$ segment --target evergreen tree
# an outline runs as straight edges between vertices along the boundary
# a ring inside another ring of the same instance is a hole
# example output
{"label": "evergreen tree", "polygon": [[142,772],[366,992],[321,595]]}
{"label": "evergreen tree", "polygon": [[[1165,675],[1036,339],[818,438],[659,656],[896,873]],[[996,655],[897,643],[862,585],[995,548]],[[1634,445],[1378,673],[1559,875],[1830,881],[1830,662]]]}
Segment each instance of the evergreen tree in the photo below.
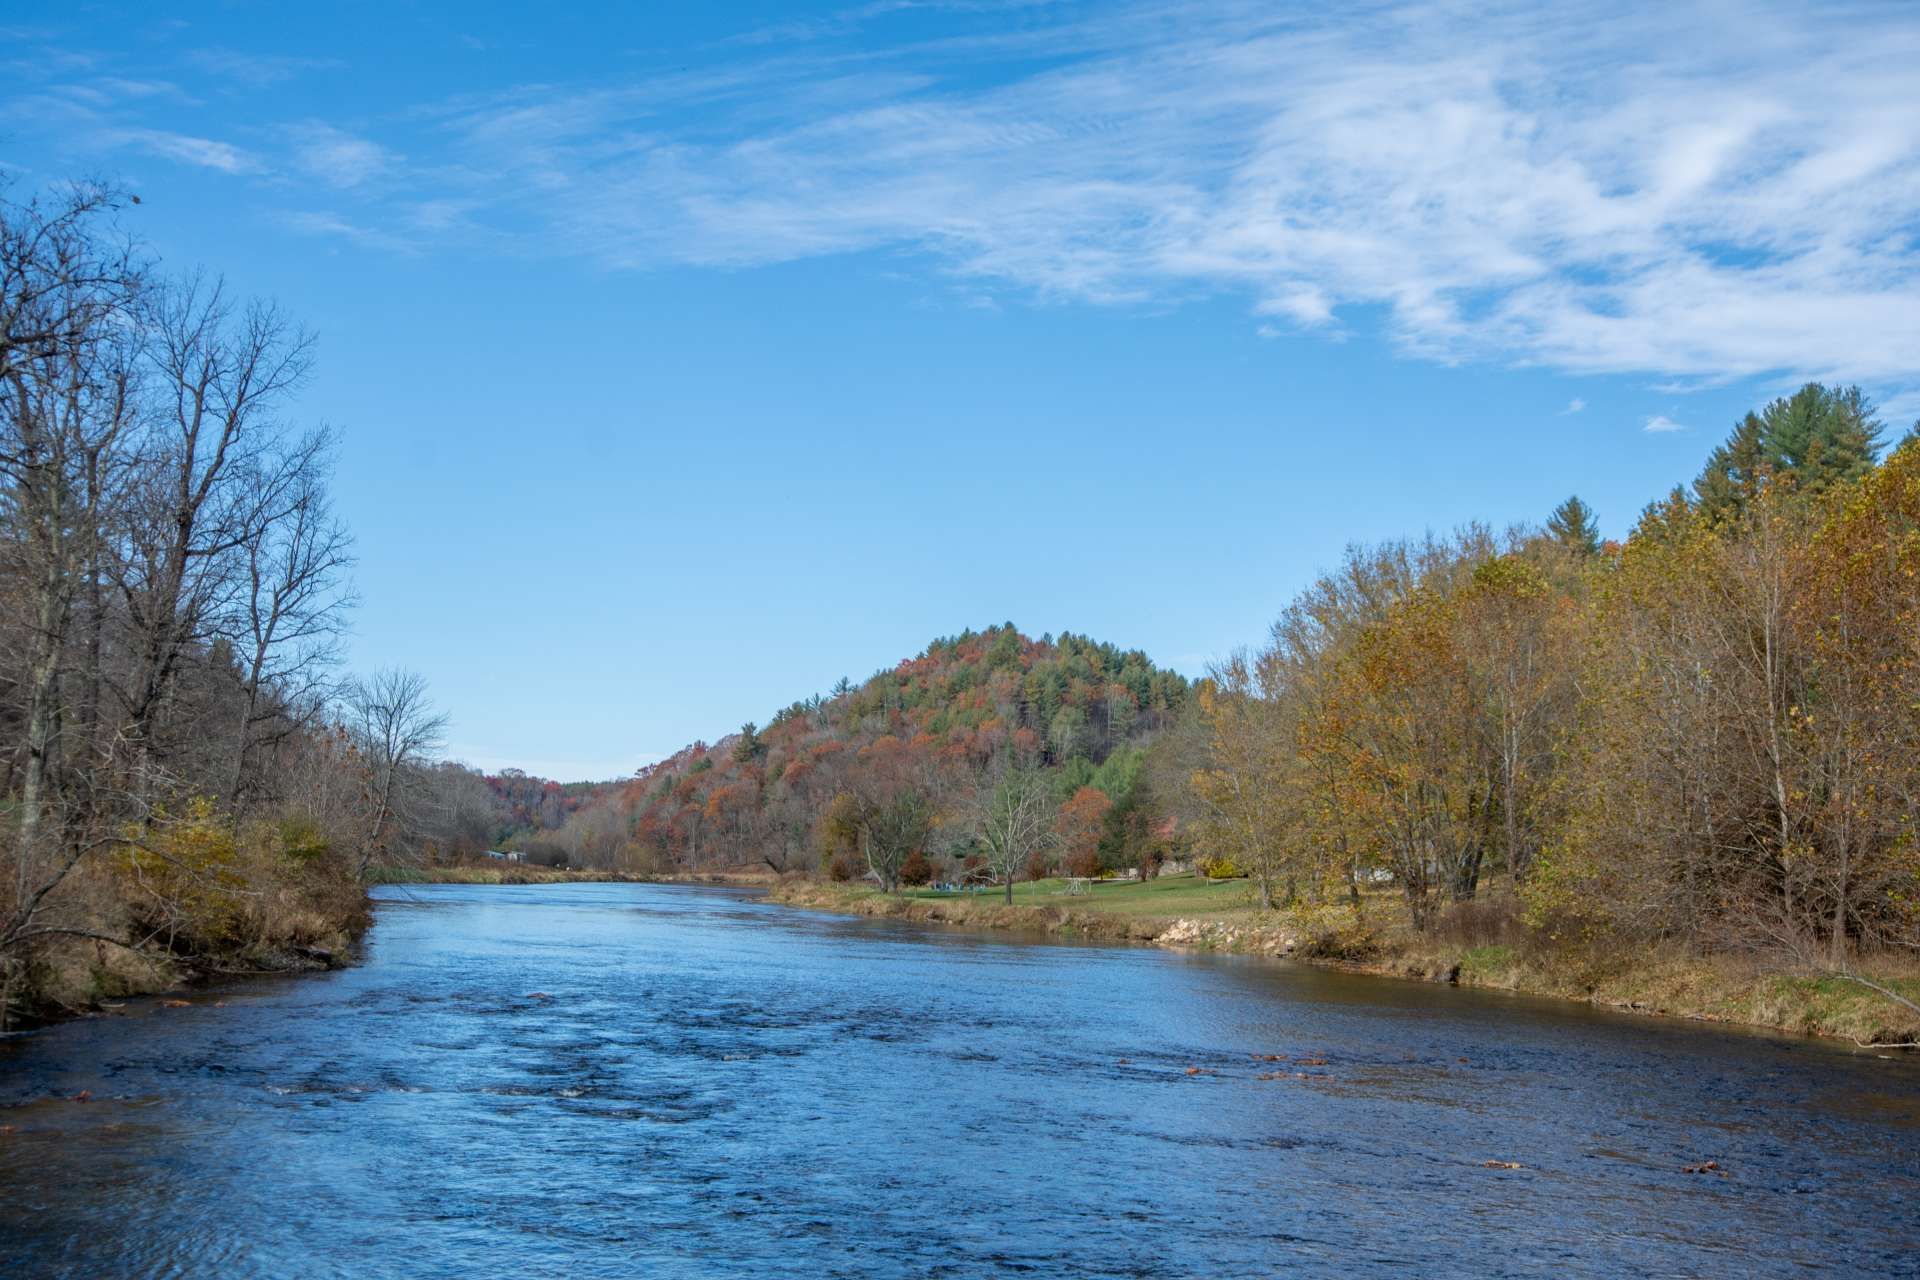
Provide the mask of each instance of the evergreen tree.
{"label": "evergreen tree", "polygon": [[1881,440],[1882,425],[1875,416],[1874,407],[1857,386],[1841,389],[1809,383],[1789,398],[1776,399],[1761,412],[1763,447],[1779,469],[1794,473],[1800,492],[1821,493],[1836,483],[1859,478],[1872,468]]}
{"label": "evergreen tree", "polygon": [[1714,449],[1694,486],[1700,509],[1711,518],[1724,519],[1741,513],[1761,486],[1772,476],[1790,476],[1797,492],[1817,495],[1840,483],[1859,478],[1872,468],[1884,431],[1871,403],[1857,387],[1833,388],[1810,382],[1790,397],[1777,398],[1758,413],[1748,413],[1723,444]]}
{"label": "evergreen tree", "polygon": [[1742,510],[1775,465],[1767,456],[1764,443],[1764,429],[1759,416],[1750,412],[1736,426],[1726,441],[1714,449],[1693,487],[1702,511],[1714,518],[1730,517]]}
{"label": "evergreen tree", "polygon": [[733,748],[732,755],[734,760],[740,762],[749,762],[758,758],[767,752],[766,742],[759,735],[757,725],[750,720],[742,726],[740,736]]}
{"label": "evergreen tree", "polygon": [[1555,509],[1546,522],[1547,532],[1566,548],[1581,555],[1594,555],[1600,550],[1601,542],[1593,512],[1577,495],[1572,495]]}

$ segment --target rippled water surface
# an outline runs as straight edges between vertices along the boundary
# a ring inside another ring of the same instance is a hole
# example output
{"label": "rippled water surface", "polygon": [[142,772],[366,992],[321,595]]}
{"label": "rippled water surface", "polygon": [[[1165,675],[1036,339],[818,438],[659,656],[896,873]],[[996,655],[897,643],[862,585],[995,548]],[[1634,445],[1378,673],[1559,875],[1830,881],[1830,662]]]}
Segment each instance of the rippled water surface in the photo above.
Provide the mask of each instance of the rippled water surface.
{"label": "rippled water surface", "polygon": [[1513,998],[1146,949],[1070,947],[798,912],[720,890],[622,885],[436,887],[385,890],[365,965],[339,973],[196,994],[189,1009],[147,1003],[0,1045],[0,1274],[85,1276],[1047,1276],[1920,1274],[1920,1065],[1792,1041],[1621,1017]]}

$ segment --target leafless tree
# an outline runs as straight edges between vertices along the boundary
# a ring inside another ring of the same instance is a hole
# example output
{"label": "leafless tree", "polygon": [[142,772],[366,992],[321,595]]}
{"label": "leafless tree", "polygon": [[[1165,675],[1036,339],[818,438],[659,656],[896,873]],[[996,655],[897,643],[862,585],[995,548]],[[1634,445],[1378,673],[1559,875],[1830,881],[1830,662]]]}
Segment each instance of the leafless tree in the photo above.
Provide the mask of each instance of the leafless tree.
{"label": "leafless tree", "polygon": [[1004,886],[1006,901],[1011,904],[1015,879],[1024,872],[1032,856],[1048,847],[1055,839],[1053,799],[1047,781],[1036,772],[1010,767],[985,794],[977,823],[979,835],[990,868]]}
{"label": "leafless tree", "polygon": [[311,450],[282,450],[285,430],[273,414],[309,371],[312,340],[265,303],[236,307],[220,282],[193,278],[159,294],[146,317],[156,413],[148,470],[137,505],[130,514],[120,592],[134,637],[132,669],[119,690],[138,767],[143,770],[153,761],[160,712],[183,655],[214,638],[243,596],[243,554],[265,526],[285,516],[310,469]]}
{"label": "leafless tree", "polygon": [[242,669],[243,697],[235,735],[232,781],[228,793],[239,804],[261,785],[249,768],[251,754],[308,727],[329,690],[329,678],[339,659],[339,643],[353,595],[346,575],[354,562],[351,536],[332,512],[324,486],[331,436],[319,431],[301,439],[268,473],[284,495],[277,511],[267,504],[241,550],[244,586],[234,620],[234,646]]}
{"label": "leafless tree", "polygon": [[116,205],[114,192],[82,187],[57,204],[0,205],[0,482],[0,519],[6,530],[3,568],[25,615],[24,652],[10,669],[24,672],[24,756],[15,831],[10,911],[0,926],[0,949],[31,931],[36,914],[88,848],[60,804],[60,753],[69,719],[67,667],[76,605],[100,562],[104,508],[122,478],[136,423],[136,345],[128,318],[140,299],[145,277],[127,251],[96,234],[92,224]]}
{"label": "leafless tree", "polygon": [[405,855],[419,824],[424,791],[423,767],[441,744],[448,719],[432,706],[424,678],[414,672],[388,668],[350,685],[344,705],[348,733],[359,756],[363,779],[363,821],[358,869],[363,878],[376,857]]}

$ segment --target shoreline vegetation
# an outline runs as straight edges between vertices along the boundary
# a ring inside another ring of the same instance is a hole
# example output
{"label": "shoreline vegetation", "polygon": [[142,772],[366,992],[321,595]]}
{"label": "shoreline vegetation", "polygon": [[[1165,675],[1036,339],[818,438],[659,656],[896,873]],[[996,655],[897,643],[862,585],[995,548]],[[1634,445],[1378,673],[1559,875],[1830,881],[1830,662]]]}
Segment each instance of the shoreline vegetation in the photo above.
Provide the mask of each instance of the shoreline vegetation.
{"label": "shoreline vegetation", "polygon": [[[1129,942],[1172,948],[1276,957],[1368,976],[1435,982],[1555,998],[1621,1011],[1817,1036],[1865,1048],[1913,1048],[1920,1043],[1920,1015],[1850,976],[1818,970],[1772,967],[1745,956],[1703,956],[1674,949],[1612,954],[1532,947],[1523,939],[1494,941],[1421,935],[1401,919],[1388,895],[1376,895],[1359,922],[1350,912],[1261,910],[1246,881],[1170,876],[1147,882],[1105,881],[1072,895],[1062,879],[1022,883],[1009,906],[1000,890],[975,894],[910,890],[889,894],[873,886],[787,878],[769,889],[769,900],[811,910],[969,928],[1043,933],[1066,940]],[[1860,976],[1910,999],[1920,999],[1920,965]]]}

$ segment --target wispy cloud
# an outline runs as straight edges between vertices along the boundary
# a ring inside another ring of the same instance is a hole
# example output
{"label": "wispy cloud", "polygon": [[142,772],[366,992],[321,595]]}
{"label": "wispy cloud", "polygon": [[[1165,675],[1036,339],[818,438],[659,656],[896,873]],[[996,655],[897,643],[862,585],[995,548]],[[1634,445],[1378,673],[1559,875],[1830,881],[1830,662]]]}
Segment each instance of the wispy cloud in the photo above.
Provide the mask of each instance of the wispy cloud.
{"label": "wispy cloud", "polygon": [[355,136],[322,122],[306,122],[289,129],[297,166],[305,173],[333,187],[342,188],[356,187],[382,174],[394,164],[396,157],[384,147],[367,139]]}
{"label": "wispy cloud", "polygon": [[335,59],[252,53],[225,48],[208,48],[192,51],[187,56],[189,61],[200,69],[240,87],[255,89],[265,88],[312,71],[340,69],[344,64]]}
{"label": "wispy cloud", "polygon": [[245,150],[226,142],[184,134],[150,129],[115,130],[108,140],[135,146],[158,156],[235,175],[260,172],[264,166],[257,158]]}
{"label": "wispy cloud", "polygon": [[[536,90],[460,109],[448,123],[461,159],[526,198],[498,202],[558,242],[621,267],[683,262],[743,265],[881,247],[918,247],[961,274],[994,278],[1044,296],[1127,303],[1233,290],[1276,326],[1336,328],[1349,310],[1380,315],[1404,350],[1440,360],[1492,358],[1572,370],[1719,379],[1781,370],[1872,379],[1911,378],[1920,341],[1920,260],[1910,236],[1920,197],[1920,22],[1893,6],[1826,12],[1767,6],[1742,15],[1740,42],[1723,40],[1730,17],[1722,8],[1511,7],[1470,16],[1444,4],[1347,11],[1316,21],[1223,4],[1136,7],[1093,23],[1064,22],[1026,35],[1039,67],[978,83],[938,42],[862,54],[861,83],[836,98],[820,92],[850,74],[842,62],[784,63],[758,82],[755,118],[738,117],[721,97],[692,113],[648,87]],[[889,59],[925,87],[888,91],[878,69]]]}
{"label": "wispy cloud", "polygon": [[1569,416],[1578,414],[1584,411],[1588,404],[1581,398],[1572,398],[1561,412],[1561,416]]}
{"label": "wispy cloud", "polygon": [[1678,432],[1686,430],[1686,426],[1664,415],[1654,415],[1647,418],[1643,427],[1644,432],[1657,434]]}
{"label": "wispy cloud", "polygon": [[[1144,0],[1110,8],[1000,0],[879,0],[803,23],[759,30],[677,67],[606,82],[521,86],[387,116],[404,147],[371,128],[283,124],[272,167],[356,198],[355,226],[406,240],[426,206],[460,210],[446,238],[585,256],[617,269],[683,264],[744,266],[865,250],[908,250],[991,295],[1158,307],[1205,295],[1239,297],[1262,335],[1381,330],[1406,353],[1440,361],[1485,360],[1698,386],[1757,375],[1863,380],[1892,401],[1920,386],[1920,76],[1920,20],[1909,5],[1678,4],[1461,7],[1438,0],[1288,12],[1242,0]],[[331,63],[207,48],[192,57],[214,79],[258,88]],[[229,172],[246,172],[250,156],[206,139],[147,131],[145,145]]]}
{"label": "wispy cloud", "polygon": [[412,238],[376,227],[361,225],[330,211],[295,211],[281,216],[281,222],[289,229],[303,235],[345,241],[361,247],[397,253],[409,254],[417,251],[419,244]]}

